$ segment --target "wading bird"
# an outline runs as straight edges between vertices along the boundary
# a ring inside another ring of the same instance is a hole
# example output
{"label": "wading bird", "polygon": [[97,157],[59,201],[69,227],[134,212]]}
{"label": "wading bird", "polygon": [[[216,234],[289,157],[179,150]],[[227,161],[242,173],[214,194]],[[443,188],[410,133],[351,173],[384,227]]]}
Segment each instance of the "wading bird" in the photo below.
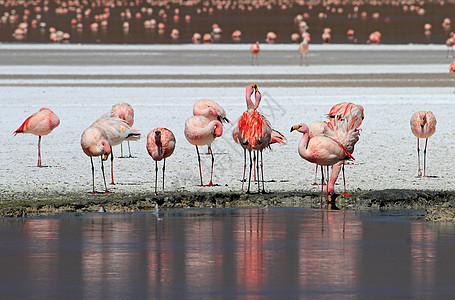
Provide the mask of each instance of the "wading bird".
{"label": "wading bird", "polygon": [[[134,123],[134,111],[130,104],[126,103],[122,103],[120,104],[116,104],[112,107],[110,115],[112,117],[117,117],[124,120],[128,125],[128,126],[132,127]],[[129,140],[127,141],[129,153],[129,158],[134,158],[131,154]],[[123,155],[123,149],[122,145],[123,143],[120,144],[121,148],[121,159],[127,157]]]}
{"label": "wading bird", "polygon": [[56,114],[49,109],[45,108],[41,108],[39,111],[33,114],[26,119],[23,123],[13,134],[15,136],[19,133],[31,133],[39,136],[38,141],[38,161],[37,166],[42,168],[40,145],[42,136],[47,135],[55,128],[60,124],[60,121]]}
{"label": "wading bird", "polygon": [[324,176],[322,170],[324,166],[331,166],[341,161],[350,159],[354,159],[352,156],[341,143],[327,136],[316,136],[309,140],[309,129],[306,124],[301,123],[301,124],[292,126],[290,132],[296,130],[304,135],[298,145],[298,151],[301,157],[310,162],[321,166],[322,179],[321,182],[321,207],[322,209],[323,189]]}
{"label": "wading bird", "polygon": [[255,63],[255,61],[257,66],[258,64],[258,55],[260,51],[259,44],[258,40],[256,43],[251,46],[250,51],[252,55],[252,65],[256,64]]}
{"label": "wading bird", "polygon": [[[122,119],[115,117],[103,116],[96,121],[90,126],[95,127],[99,127],[104,130],[107,136],[110,145],[113,146],[121,144],[125,140],[140,140],[140,132],[137,130],[132,128]],[[114,184],[113,165],[114,156],[111,148],[111,184]]]}
{"label": "wading bird", "polygon": [[213,175],[214,159],[213,152],[211,148],[211,144],[216,138],[221,136],[223,132],[223,127],[220,121],[216,120],[211,120],[206,117],[202,116],[192,116],[186,120],[184,133],[186,138],[190,144],[195,145],[198,157],[200,176],[201,183],[200,186],[204,186],[203,184],[202,175],[200,155],[199,151],[198,146],[207,145],[208,147],[208,151],[211,155],[212,160],[211,171],[211,177],[210,182],[207,186],[213,186]]}
{"label": "wading bird", "polygon": [[[257,160],[256,167],[259,180],[258,181],[258,192],[260,192],[260,174],[262,177],[262,192],[265,192],[264,181],[263,165],[262,150],[269,146],[272,134],[272,130],[269,123],[264,116],[261,115],[257,110],[261,100],[261,94],[258,89],[256,84],[249,84],[246,89],[246,96],[247,110],[242,115],[237,124],[238,132],[237,138],[244,151],[244,170],[242,184],[242,193],[245,180],[246,170],[246,152],[248,149],[250,160],[250,166],[248,188],[247,193],[250,192],[252,161],[251,152],[257,152],[256,156]],[[254,106],[251,97],[251,96],[254,91],[256,100]],[[261,174],[259,172],[259,153],[260,157]]]}
{"label": "wading bird", "polygon": [[149,154],[155,162],[155,196],[157,193],[157,188],[158,166],[158,161],[163,160],[163,165],[162,172],[163,170],[162,183],[162,194],[164,194],[164,180],[165,166],[166,158],[170,156],[173,152],[175,148],[176,141],[173,133],[169,129],[163,128],[156,128],[149,133],[147,137],[147,141],[146,148]]}
{"label": "wading bird", "polygon": [[103,161],[107,160],[109,154],[111,154],[111,146],[108,141],[108,138],[105,131],[101,128],[92,126],[83,131],[81,138],[81,146],[83,151],[86,155],[90,157],[91,162],[92,176],[92,194],[95,194],[94,172],[93,157],[96,156],[100,156],[101,160],[101,167],[104,183],[105,189],[105,193],[109,193],[106,184]]}
{"label": "wading bird", "polygon": [[411,128],[412,132],[417,138],[417,143],[418,165],[418,176],[422,176],[420,161],[420,155],[419,138],[425,138],[424,159],[424,166],[423,170],[424,170],[423,176],[426,177],[426,154],[428,138],[432,136],[436,130],[436,126],[437,122],[434,114],[430,111],[421,111],[413,114],[410,121]]}

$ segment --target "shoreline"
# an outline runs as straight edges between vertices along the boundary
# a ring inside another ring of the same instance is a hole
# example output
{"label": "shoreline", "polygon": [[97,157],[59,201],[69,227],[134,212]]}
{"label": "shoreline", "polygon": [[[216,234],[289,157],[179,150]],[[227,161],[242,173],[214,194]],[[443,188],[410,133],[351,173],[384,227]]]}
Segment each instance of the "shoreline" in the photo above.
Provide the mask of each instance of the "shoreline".
{"label": "shoreline", "polygon": [[[70,192],[33,192],[17,194],[2,195],[0,202],[0,218],[21,218],[42,216],[63,213],[80,213],[97,212],[102,207],[107,213],[134,212],[154,212],[157,203],[161,209],[212,208],[272,207],[295,207],[320,209],[320,193],[311,191],[285,191],[283,192],[271,192],[263,194],[241,194],[237,192],[172,192],[162,195],[155,195],[151,192],[136,193],[118,192],[94,195],[90,193]],[[382,190],[357,192],[350,196],[338,196],[336,202],[337,208],[349,210],[375,210],[416,209],[425,210],[424,220],[429,221],[455,221],[455,191],[437,191],[402,189],[386,189]]]}

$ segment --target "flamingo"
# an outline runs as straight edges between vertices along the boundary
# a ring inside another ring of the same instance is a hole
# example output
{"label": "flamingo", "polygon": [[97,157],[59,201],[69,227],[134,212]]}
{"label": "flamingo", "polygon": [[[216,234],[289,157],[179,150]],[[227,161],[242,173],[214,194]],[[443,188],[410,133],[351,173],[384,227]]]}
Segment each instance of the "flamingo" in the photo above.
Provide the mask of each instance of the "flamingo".
{"label": "flamingo", "polygon": [[453,59],[454,55],[453,48],[455,44],[455,33],[451,32],[450,35],[450,37],[446,40],[447,50],[447,58],[449,58],[449,53],[451,53]]}
{"label": "flamingo", "polygon": [[170,156],[173,152],[175,148],[176,141],[173,133],[169,129],[163,128],[156,128],[149,132],[147,136],[147,141],[146,148],[149,154],[155,161],[155,195],[157,195],[157,187],[158,165],[158,161],[163,160],[163,167],[162,194],[164,194],[164,180],[165,164],[166,158]]}
{"label": "flamingo", "polygon": [[[451,75],[455,77],[455,61],[451,63],[449,68],[450,70]],[[455,94],[455,91],[454,92]]]}
{"label": "flamingo", "polygon": [[60,121],[56,114],[47,108],[41,108],[39,111],[33,114],[26,119],[23,123],[13,134],[15,136],[19,133],[31,133],[39,136],[38,141],[38,161],[37,166],[42,168],[40,145],[42,136],[47,135],[55,128],[60,124]]}
{"label": "flamingo", "polygon": [[[237,123],[238,131],[238,140],[244,151],[244,171],[242,183],[242,193],[245,180],[246,168],[246,151],[249,150],[250,162],[250,167],[248,189],[247,194],[250,190],[251,175],[252,165],[251,152],[260,152],[261,156],[262,191],[265,192],[263,170],[262,150],[267,147],[270,143],[272,132],[269,122],[256,110],[258,107],[261,100],[261,94],[258,89],[256,84],[249,84],[246,89],[246,93],[247,111],[245,111]],[[255,92],[256,101],[254,105],[251,99],[252,92]],[[258,162],[256,166],[258,175],[259,177],[259,155],[257,155]],[[258,181],[258,192],[260,192],[260,186]]]}
{"label": "flamingo", "polygon": [[[316,121],[318,122],[313,122],[308,126],[309,128],[309,139],[313,138],[314,136],[325,135],[327,130],[327,123],[323,121]],[[318,165],[316,165],[315,168],[315,179],[313,185],[316,186],[318,185],[317,180],[317,175]]]}
{"label": "flamingo", "polygon": [[[124,120],[128,125],[128,126],[132,127],[134,123],[134,111],[130,104],[126,103],[120,103],[122,104],[117,104],[113,105],[111,111],[110,116],[113,117],[117,117]],[[129,153],[129,158],[134,158],[131,154],[129,141],[127,141],[128,145]],[[123,154],[123,150],[122,143],[121,144],[121,157],[124,158]]]}
{"label": "flamingo", "polygon": [[[346,148],[346,149],[351,155],[354,151],[354,145],[358,142],[360,134],[358,127],[357,117],[356,117],[348,122],[348,118],[339,119],[333,118],[328,122],[327,127],[326,135],[332,138],[337,141]],[[351,195],[346,192],[346,188],[344,172],[344,161],[341,161],[332,166],[332,174],[329,182],[327,186],[327,195],[334,195],[334,185],[338,177],[340,170],[343,169],[344,193],[341,195]]]}
{"label": "flamingo", "polygon": [[216,138],[221,136],[223,131],[223,127],[220,121],[216,120],[211,120],[206,117],[202,116],[192,116],[186,120],[184,133],[186,138],[190,144],[195,145],[198,157],[201,185],[199,186],[203,186],[200,155],[198,148],[198,146],[206,145],[208,146],[208,150],[212,157],[211,176],[210,182],[207,186],[213,186],[213,174],[214,158],[211,146],[212,143]]}
{"label": "flamingo", "polygon": [[207,117],[210,120],[217,120],[222,123],[226,122],[229,123],[231,122],[227,119],[225,110],[216,102],[212,100],[207,99],[197,100],[193,107],[193,115],[199,115]]}
{"label": "flamingo", "polygon": [[304,38],[302,42],[301,42],[299,46],[300,60],[300,66],[304,65],[303,64],[303,55],[305,58],[305,65],[308,66],[307,55],[309,47],[309,43],[308,39]]}
{"label": "flamingo", "polygon": [[[341,161],[350,159],[354,159],[352,156],[341,143],[327,136],[316,136],[309,140],[309,127],[305,124],[301,123],[301,124],[292,126],[290,132],[296,130],[304,135],[298,145],[298,150],[301,157],[310,162],[321,166],[321,172],[322,170],[322,166],[331,166]],[[321,196],[321,207],[322,209],[323,188],[324,176],[322,171]]]}
{"label": "flamingo", "polygon": [[[113,146],[121,144],[125,140],[140,140],[140,132],[137,130],[132,128],[122,119],[116,117],[104,116],[93,123],[91,126],[95,127],[99,127],[104,130],[107,136],[110,145]],[[114,184],[113,169],[113,162],[114,156],[111,148],[111,184]]]}
{"label": "flamingo", "polygon": [[258,65],[258,55],[260,51],[259,44],[259,43],[257,40],[256,43],[255,43],[251,46],[250,51],[252,55],[252,65],[254,65],[254,61],[256,61],[256,65]]}
{"label": "flamingo", "polygon": [[424,177],[426,177],[426,153],[428,138],[432,136],[436,129],[436,125],[437,121],[434,115],[431,111],[420,111],[413,114],[410,121],[411,129],[413,133],[417,138],[417,143],[418,165],[418,176],[422,176],[420,165],[420,155],[419,138],[425,138],[424,159]]}
{"label": "flamingo", "polygon": [[106,133],[101,127],[92,126],[83,131],[81,138],[81,146],[83,151],[86,155],[90,157],[91,162],[92,174],[92,194],[95,194],[94,173],[93,156],[101,156],[101,169],[102,171],[105,189],[105,193],[109,193],[106,184],[103,161],[107,160],[109,154],[111,154],[111,146],[108,141],[108,138]]}
{"label": "flamingo", "polygon": [[[364,118],[364,108],[360,105],[349,102],[342,102],[332,107],[328,115],[329,123],[332,124],[331,129],[329,132],[330,136],[340,141],[348,150],[352,154],[354,150],[354,146],[357,142],[359,138],[359,128]],[[339,174],[339,168],[342,168],[343,174],[344,191],[342,195],[351,195],[346,192],[346,187],[344,167],[344,162],[342,162],[332,167],[332,172],[331,181],[327,188],[332,194],[333,188]],[[337,128],[336,136],[334,136],[334,127]],[[344,122],[346,125],[342,127],[340,122]]]}

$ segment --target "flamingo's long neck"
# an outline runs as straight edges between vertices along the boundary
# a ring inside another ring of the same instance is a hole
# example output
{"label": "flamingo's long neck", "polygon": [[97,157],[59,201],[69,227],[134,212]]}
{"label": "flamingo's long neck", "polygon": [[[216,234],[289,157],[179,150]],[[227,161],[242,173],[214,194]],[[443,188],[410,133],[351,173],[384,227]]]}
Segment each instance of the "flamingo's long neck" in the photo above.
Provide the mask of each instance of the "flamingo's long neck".
{"label": "flamingo's long neck", "polygon": [[251,96],[254,91],[254,88],[250,85],[248,85],[246,91],[246,96],[247,110],[252,110],[254,109],[254,105],[251,99]]}
{"label": "flamingo's long neck", "polygon": [[298,146],[300,156],[306,159],[307,157],[307,148],[309,140],[309,132],[310,131],[306,130],[303,135],[302,138],[299,143],[299,148]]}
{"label": "flamingo's long neck", "polygon": [[261,93],[258,91],[256,91],[255,96],[256,100],[254,105],[254,109],[255,111],[258,107],[260,103],[261,99]]}
{"label": "flamingo's long neck", "polygon": [[223,131],[223,127],[221,123],[222,122],[216,121],[211,121],[214,122],[215,127],[214,131],[214,135],[217,137],[220,137],[222,135]]}
{"label": "flamingo's long neck", "polygon": [[155,142],[156,146],[154,150],[154,157],[158,158],[157,159],[157,160],[161,160],[163,157],[163,151],[161,139],[161,135],[160,134],[156,134],[158,135],[155,135]]}

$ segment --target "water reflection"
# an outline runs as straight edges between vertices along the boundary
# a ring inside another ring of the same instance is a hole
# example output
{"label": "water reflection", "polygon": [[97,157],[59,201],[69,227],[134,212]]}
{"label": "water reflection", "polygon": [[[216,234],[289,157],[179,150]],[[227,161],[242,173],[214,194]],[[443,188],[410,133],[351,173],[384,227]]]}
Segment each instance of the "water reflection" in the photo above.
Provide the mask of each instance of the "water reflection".
{"label": "water reflection", "polygon": [[217,209],[170,211],[157,214],[147,213],[123,214],[93,214],[82,216],[41,218],[20,220],[0,220],[0,263],[2,267],[0,274],[0,290],[3,298],[60,298],[73,299],[96,298],[173,298],[180,299],[224,297],[245,299],[314,296],[330,297],[363,296],[398,297],[447,296],[454,292],[452,274],[455,263],[451,258],[455,244],[455,227],[443,224],[388,218],[369,213],[296,209]]}

